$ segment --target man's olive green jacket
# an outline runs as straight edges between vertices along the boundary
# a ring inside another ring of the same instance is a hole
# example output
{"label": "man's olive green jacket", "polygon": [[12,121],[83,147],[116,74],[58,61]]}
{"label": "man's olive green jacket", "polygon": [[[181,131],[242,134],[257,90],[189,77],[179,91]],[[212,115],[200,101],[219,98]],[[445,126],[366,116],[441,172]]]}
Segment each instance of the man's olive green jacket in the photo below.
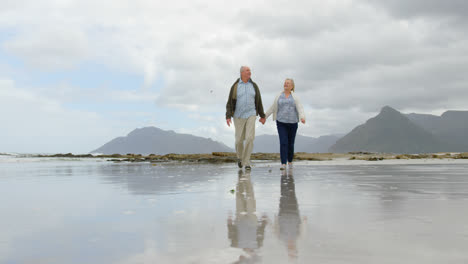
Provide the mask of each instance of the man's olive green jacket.
{"label": "man's olive green jacket", "polygon": [[[237,98],[237,89],[240,78],[235,81],[230,90],[230,91],[226,106],[226,119],[229,119],[234,116]],[[260,115],[261,118],[264,118],[265,116],[262,103],[261,96],[259,89],[256,83],[251,80],[248,81],[252,83],[255,90],[255,101],[256,115]]]}

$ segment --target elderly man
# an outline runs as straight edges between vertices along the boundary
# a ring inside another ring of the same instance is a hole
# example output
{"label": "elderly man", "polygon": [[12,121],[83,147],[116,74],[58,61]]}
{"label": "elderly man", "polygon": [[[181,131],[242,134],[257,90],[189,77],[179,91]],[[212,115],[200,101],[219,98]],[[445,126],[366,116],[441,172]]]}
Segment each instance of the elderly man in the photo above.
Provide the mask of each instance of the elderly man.
{"label": "elderly man", "polygon": [[242,66],[240,69],[240,78],[235,81],[230,90],[226,106],[226,121],[228,126],[230,126],[232,117],[234,117],[235,135],[235,146],[238,159],[238,164],[239,168],[245,167],[246,171],[251,169],[250,158],[253,147],[253,143],[255,135],[255,124],[256,116],[260,114],[260,121],[263,125],[265,122],[265,114],[263,108],[260,91],[256,83],[252,82],[250,68],[246,66]]}

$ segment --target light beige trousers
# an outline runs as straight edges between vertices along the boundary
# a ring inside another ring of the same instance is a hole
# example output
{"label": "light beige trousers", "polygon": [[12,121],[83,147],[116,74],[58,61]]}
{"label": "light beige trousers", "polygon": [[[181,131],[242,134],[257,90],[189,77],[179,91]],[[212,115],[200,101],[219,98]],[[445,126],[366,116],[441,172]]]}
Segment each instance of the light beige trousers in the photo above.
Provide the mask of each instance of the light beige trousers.
{"label": "light beige trousers", "polygon": [[[243,166],[250,166],[250,159],[253,148],[253,143],[255,136],[255,126],[256,116],[252,116],[246,119],[242,118],[234,118],[235,134],[235,147],[238,159],[240,159]],[[245,145],[243,144],[245,140]]]}

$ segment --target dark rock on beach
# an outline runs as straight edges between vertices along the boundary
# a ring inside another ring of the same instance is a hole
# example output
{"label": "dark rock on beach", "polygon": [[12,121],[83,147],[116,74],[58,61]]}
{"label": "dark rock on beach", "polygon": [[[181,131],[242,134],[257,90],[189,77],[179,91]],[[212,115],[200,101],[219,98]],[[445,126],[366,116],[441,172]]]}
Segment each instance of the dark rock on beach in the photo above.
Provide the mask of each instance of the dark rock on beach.
{"label": "dark rock on beach", "polygon": [[[213,152],[209,154],[177,154],[173,153],[164,155],[160,155],[152,154],[148,155],[134,154],[129,153],[124,155],[120,154],[102,155],[98,155],[94,156],[89,154],[76,155],[69,153],[65,154],[43,155],[39,155],[34,157],[72,158],[87,158],[106,159],[115,162],[148,162],[152,163],[169,162],[194,163],[233,163],[237,162],[237,157],[235,152]],[[299,152],[294,154],[294,160],[299,161],[303,160],[316,161],[322,161],[338,159],[377,161],[393,159],[468,159],[468,153],[443,153],[421,154],[392,154],[382,153],[360,152],[353,152],[344,154],[336,153],[311,153]],[[256,161],[279,161],[281,156],[277,153],[253,153],[250,159]]]}

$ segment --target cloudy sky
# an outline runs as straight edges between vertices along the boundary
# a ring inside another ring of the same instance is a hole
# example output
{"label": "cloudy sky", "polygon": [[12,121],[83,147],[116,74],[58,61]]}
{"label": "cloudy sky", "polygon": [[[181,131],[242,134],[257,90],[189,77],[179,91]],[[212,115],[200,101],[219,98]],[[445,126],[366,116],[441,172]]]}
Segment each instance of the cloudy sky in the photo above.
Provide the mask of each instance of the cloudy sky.
{"label": "cloudy sky", "polygon": [[[406,113],[411,112],[440,114],[447,110],[467,110],[468,94],[468,37],[467,22],[468,2],[460,0],[397,0],[375,1],[368,0],[288,1],[281,0],[244,2],[195,0],[165,1],[139,0],[0,0],[0,152],[62,152],[87,153],[117,136],[123,136],[136,128],[150,126],[208,137],[233,146],[234,130],[225,125],[225,105],[230,86],[238,76],[240,65],[250,65],[253,79],[260,86],[265,109],[270,106],[275,95],[281,91],[284,79],[290,77],[295,80],[297,93],[302,97],[307,116],[307,124],[299,127],[299,134],[311,136],[345,133],[374,115],[386,104]],[[256,134],[276,134],[274,123],[270,119],[265,126],[258,124]]]}

